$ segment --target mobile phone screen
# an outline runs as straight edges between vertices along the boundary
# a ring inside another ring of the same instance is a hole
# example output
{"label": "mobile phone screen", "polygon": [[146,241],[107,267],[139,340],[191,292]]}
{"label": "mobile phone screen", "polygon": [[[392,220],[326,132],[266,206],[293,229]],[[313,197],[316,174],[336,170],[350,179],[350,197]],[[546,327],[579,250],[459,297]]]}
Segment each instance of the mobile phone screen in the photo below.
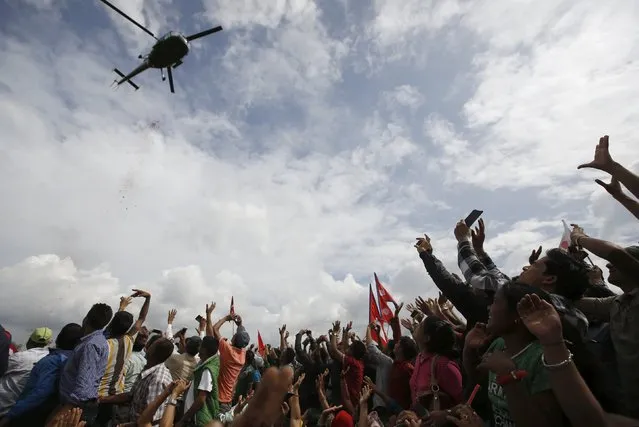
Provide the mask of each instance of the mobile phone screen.
{"label": "mobile phone screen", "polygon": [[464,221],[467,226],[470,227],[478,220],[483,213],[483,211],[477,210],[473,210]]}
{"label": "mobile phone screen", "polygon": [[204,318],[200,315],[199,315],[194,319],[198,322],[199,322]]}

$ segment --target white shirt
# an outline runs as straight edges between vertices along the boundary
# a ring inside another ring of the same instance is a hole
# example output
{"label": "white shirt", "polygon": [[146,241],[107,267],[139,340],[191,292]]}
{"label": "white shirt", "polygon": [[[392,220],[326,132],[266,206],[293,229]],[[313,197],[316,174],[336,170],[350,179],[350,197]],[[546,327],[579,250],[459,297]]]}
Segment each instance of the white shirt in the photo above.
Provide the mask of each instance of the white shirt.
{"label": "white shirt", "polygon": [[197,391],[202,391],[211,392],[213,389],[213,384],[212,377],[208,369],[205,369],[202,374],[200,381],[196,388],[193,382],[186,394],[185,403],[185,411],[189,409],[194,403],[195,397]]}
{"label": "white shirt", "polygon": [[33,366],[41,359],[49,354],[49,347],[43,348],[34,348],[12,354],[9,358],[7,370],[4,375],[0,378],[0,416],[5,415],[15,403],[22,392],[27,382]]}

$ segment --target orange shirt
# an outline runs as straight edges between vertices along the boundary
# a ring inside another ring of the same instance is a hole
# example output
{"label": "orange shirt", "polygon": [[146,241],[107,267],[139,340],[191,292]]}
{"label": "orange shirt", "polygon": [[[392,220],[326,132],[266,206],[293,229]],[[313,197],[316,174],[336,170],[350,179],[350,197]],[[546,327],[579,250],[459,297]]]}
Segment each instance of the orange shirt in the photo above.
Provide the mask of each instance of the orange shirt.
{"label": "orange shirt", "polygon": [[232,402],[235,384],[241,370],[245,363],[246,350],[237,348],[232,346],[227,339],[222,339],[219,344],[220,364],[220,370],[218,378],[218,386],[219,402],[229,404]]}

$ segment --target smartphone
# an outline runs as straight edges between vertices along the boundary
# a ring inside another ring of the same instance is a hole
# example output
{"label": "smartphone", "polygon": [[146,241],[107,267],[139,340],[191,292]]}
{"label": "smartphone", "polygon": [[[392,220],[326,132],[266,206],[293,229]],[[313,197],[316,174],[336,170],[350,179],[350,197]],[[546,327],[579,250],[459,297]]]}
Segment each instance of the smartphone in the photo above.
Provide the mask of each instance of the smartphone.
{"label": "smartphone", "polygon": [[203,316],[199,315],[195,318],[195,319],[198,323],[202,321],[203,320],[204,320]]}
{"label": "smartphone", "polygon": [[189,328],[185,327],[183,328],[179,331],[178,332],[176,335],[185,335],[187,331],[187,329]]}
{"label": "smartphone", "polygon": [[162,331],[161,331],[158,329],[154,329],[150,332],[153,334],[158,334],[162,335]]}
{"label": "smartphone", "polygon": [[410,316],[414,319],[418,317],[420,314],[420,312],[416,310],[412,312],[411,312]]}
{"label": "smartphone", "polygon": [[473,210],[464,221],[467,226],[470,227],[480,218],[483,213],[483,211],[479,210]]}

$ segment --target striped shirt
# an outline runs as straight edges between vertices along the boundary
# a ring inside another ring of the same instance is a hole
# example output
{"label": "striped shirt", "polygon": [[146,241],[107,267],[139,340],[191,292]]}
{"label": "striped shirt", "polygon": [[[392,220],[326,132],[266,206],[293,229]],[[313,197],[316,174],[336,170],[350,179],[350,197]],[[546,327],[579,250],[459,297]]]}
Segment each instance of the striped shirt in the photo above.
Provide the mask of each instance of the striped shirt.
{"label": "striped shirt", "polygon": [[106,370],[100,382],[98,393],[99,397],[105,397],[111,395],[119,394],[124,392],[125,384],[125,372],[124,367],[132,352],[135,336],[131,336],[127,334],[119,338],[110,338],[106,340],[109,348]]}

